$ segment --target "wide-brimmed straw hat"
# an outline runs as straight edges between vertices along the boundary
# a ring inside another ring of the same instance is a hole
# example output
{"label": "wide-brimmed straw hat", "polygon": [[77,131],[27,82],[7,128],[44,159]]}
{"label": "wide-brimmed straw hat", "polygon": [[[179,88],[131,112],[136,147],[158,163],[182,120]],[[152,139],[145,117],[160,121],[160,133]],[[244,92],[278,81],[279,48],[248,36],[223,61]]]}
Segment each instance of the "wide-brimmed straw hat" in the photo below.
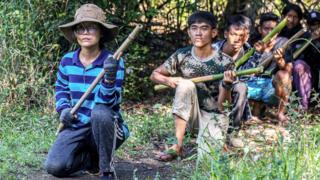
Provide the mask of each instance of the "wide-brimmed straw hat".
{"label": "wide-brimmed straw hat", "polygon": [[112,24],[107,23],[106,21],[106,17],[105,13],[102,9],[97,6],[93,4],[84,4],[78,9],[77,9],[74,17],[74,21],[71,22],[63,25],[60,25],[59,28],[62,32],[65,37],[68,41],[73,42],[75,41],[74,31],[74,26],[80,23],[85,22],[95,22],[101,24],[102,27],[103,39],[104,42],[110,41],[114,39],[118,33],[118,27]]}

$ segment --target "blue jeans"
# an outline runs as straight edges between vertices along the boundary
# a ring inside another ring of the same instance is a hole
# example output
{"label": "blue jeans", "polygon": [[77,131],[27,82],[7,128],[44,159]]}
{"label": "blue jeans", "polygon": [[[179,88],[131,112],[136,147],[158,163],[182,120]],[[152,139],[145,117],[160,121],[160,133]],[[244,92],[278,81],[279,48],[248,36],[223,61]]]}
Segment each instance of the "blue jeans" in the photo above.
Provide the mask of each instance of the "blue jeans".
{"label": "blue jeans", "polygon": [[[114,118],[115,112],[107,106],[103,104],[97,104],[91,112],[91,125],[79,129],[67,128],[60,132],[55,142],[49,152],[45,164],[45,168],[49,174],[59,177],[65,177],[77,171],[99,166],[100,172],[109,172],[113,171],[111,161],[113,151],[114,131],[115,131],[114,124],[115,119]],[[125,141],[120,139],[116,138],[116,149]],[[120,123],[118,127],[122,127]]]}

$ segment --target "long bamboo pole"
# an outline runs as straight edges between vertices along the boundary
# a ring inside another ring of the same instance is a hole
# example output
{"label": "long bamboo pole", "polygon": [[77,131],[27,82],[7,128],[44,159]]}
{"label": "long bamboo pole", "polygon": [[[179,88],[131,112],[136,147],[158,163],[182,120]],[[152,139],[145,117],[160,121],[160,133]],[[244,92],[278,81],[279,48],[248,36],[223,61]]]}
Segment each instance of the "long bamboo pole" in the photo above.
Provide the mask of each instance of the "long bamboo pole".
{"label": "long bamboo pole", "polygon": [[[197,83],[203,82],[212,81],[223,79],[224,74],[223,73],[219,73],[219,74],[210,75],[199,77],[194,78],[190,79],[192,82]],[[236,76],[248,75],[253,74],[262,73],[264,68],[261,65],[260,67],[252,68],[235,72],[236,74]],[[171,87],[164,85],[156,85],[154,88],[155,92],[156,91],[167,89]]]}
{"label": "long bamboo pole", "polygon": [[[305,29],[302,29],[299,31],[294,35],[287,41],[281,46],[281,48],[286,49],[294,40],[298,38],[306,32]],[[258,65],[260,66],[264,66],[265,68],[269,65],[272,60],[274,56],[273,54],[269,56],[266,59],[262,60],[262,62]]]}
{"label": "long bamboo pole", "polygon": [[293,59],[295,59],[308,47],[311,43],[313,39],[311,38],[310,38],[306,41],[308,42],[306,42],[298,49],[293,53]]}
{"label": "long bamboo pole", "polygon": [[[302,46],[293,53],[293,60],[294,60],[308,47],[311,43],[313,39],[311,38],[309,38]],[[267,70],[269,71],[264,73],[268,74],[271,74],[271,71],[273,71],[273,68],[272,70]]]}
{"label": "long bamboo pole", "polygon": [[[265,43],[269,42],[271,39],[272,38],[283,29],[286,25],[288,21],[287,18],[284,18],[277,26],[262,39],[262,42]],[[252,56],[255,51],[255,48],[253,47],[244,55],[234,63],[236,68],[237,68],[243,64]]]}
{"label": "long bamboo pole", "polygon": [[[140,24],[138,24],[135,28],[129,35],[126,39],[113,55],[113,58],[117,60],[119,60],[121,56],[124,51],[137,35],[142,29],[144,27]],[[88,96],[93,90],[99,82],[103,77],[105,73],[105,70],[102,70],[94,80],[87,90],[81,97],[74,107],[71,110],[71,114],[74,115],[76,111],[77,111]],[[59,133],[64,127],[63,123],[60,123],[57,129],[56,135],[60,134]]]}

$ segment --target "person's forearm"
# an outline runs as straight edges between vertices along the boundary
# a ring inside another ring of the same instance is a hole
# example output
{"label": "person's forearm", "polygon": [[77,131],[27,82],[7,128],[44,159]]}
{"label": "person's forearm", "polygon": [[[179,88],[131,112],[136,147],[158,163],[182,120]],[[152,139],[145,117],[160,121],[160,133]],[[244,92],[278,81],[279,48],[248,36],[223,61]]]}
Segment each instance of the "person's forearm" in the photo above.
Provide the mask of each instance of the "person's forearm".
{"label": "person's forearm", "polygon": [[170,77],[161,74],[161,73],[155,71],[151,74],[150,78],[153,82],[166,85],[170,85],[168,83],[168,78]]}
{"label": "person's forearm", "polygon": [[288,63],[286,63],[284,58],[283,58],[276,60],[277,65],[280,70],[284,70],[286,68],[286,64]]}

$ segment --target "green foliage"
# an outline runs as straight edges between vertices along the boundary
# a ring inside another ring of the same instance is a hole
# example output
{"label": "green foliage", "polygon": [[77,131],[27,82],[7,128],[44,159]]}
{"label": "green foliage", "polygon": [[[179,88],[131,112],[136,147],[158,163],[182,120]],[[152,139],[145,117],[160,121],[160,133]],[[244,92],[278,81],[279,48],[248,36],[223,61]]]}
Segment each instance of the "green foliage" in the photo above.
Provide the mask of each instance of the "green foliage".
{"label": "green foliage", "polygon": [[[319,167],[320,163],[319,124],[310,127],[310,123],[314,123],[310,114],[297,112],[298,106],[297,102],[298,98],[294,96],[291,97],[291,102],[296,102],[290,104],[288,112],[291,121],[288,129],[290,133],[290,141],[285,141],[282,135],[278,134],[279,138],[275,143],[273,143],[270,149],[266,144],[263,149],[257,152],[255,149],[245,148],[236,153],[225,153],[220,150],[212,147],[211,151],[202,161],[198,162],[198,166],[197,171],[192,174],[192,179],[317,179],[320,175]],[[314,115],[315,120],[319,118],[319,115]],[[315,101],[320,101],[317,97]]]}
{"label": "green foliage", "polygon": [[9,177],[11,176],[16,178],[19,173],[21,176],[25,176],[29,173],[30,169],[39,170],[41,169],[44,158],[48,149],[52,144],[54,137],[54,131],[56,123],[55,117],[39,111],[30,111],[27,115],[22,109],[16,108],[4,108],[0,110],[1,116],[0,139],[0,177]]}
{"label": "green foliage", "polygon": [[[53,101],[45,97],[50,97],[52,90],[51,85],[53,81],[53,72],[58,60],[60,53],[61,47],[58,42],[59,36],[56,29],[55,24],[60,23],[58,18],[65,15],[61,12],[55,12],[55,8],[59,7],[59,3],[54,3],[51,1],[44,1],[48,4],[44,4],[43,1],[33,1],[33,5],[19,1],[14,1],[10,3],[4,2],[0,2],[0,17],[6,17],[1,19],[0,24],[1,47],[2,51],[0,64],[1,68],[0,75],[0,83],[3,85],[0,87],[1,103],[8,103],[24,105],[27,109],[33,106],[43,106]],[[50,5],[54,9],[46,9],[45,5]]]}
{"label": "green foliage", "polygon": [[[316,136],[310,134],[308,138],[300,141],[294,140],[288,145],[282,144],[281,139],[274,146],[271,150],[265,149],[261,154],[257,154],[250,152],[240,156],[224,154],[220,152],[216,152],[216,158],[208,158],[207,161],[201,163],[199,169],[194,175],[194,179],[208,177],[212,179],[305,179],[303,178],[311,179],[319,177],[319,162],[318,153],[320,149],[319,145],[315,144],[312,140]],[[318,126],[311,130],[313,131],[318,130]]]}
{"label": "green foliage", "polygon": [[125,115],[126,122],[128,122],[130,131],[131,131],[131,136],[128,143],[134,146],[140,146],[145,144],[150,143],[150,139],[160,141],[169,137],[172,137],[173,135],[171,130],[174,125],[174,121],[170,112],[167,112],[159,107],[154,106],[151,111],[144,110],[140,111],[135,111],[135,113],[130,113]]}

